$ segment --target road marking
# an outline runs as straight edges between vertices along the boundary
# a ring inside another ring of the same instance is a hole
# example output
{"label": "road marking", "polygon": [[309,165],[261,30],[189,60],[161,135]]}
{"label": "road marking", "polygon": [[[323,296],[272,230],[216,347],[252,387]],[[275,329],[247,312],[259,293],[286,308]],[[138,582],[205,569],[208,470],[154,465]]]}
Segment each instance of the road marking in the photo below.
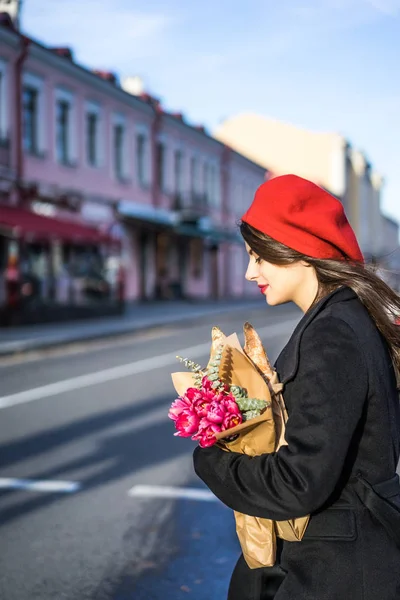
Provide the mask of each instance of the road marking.
{"label": "road marking", "polygon": [[[202,344],[152,357],[126,364],[60,381],[9,395],[0,397],[0,409],[6,408],[34,401],[83,388],[142,373],[170,365],[178,365],[176,355],[192,358],[196,358],[208,354],[210,349],[210,341]],[[260,335],[266,334],[270,337],[287,333],[298,320],[291,320],[258,329]]]}
{"label": "road marking", "polygon": [[185,356],[196,357],[206,353],[210,347],[210,343],[202,344],[174,352],[139,360],[135,362],[72,378],[6,396],[0,397],[0,409],[2,409],[19,404],[26,403],[82,388],[106,382],[141,373],[173,364],[178,365],[176,358],[176,354],[182,354]]}
{"label": "road marking", "polygon": [[33,480],[29,479],[5,478],[0,478],[0,489],[17,489],[38,492],[49,492],[72,493],[76,492],[81,488],[81,484],[77,482],[69,481]]}
{"label": "road marking", "polygon": [[203,501],[219,501],[211,491],[194,488],[177,487],[167,486],[137,485],[128,490],[128,495],[132,497],[173,498],[194,500]]}

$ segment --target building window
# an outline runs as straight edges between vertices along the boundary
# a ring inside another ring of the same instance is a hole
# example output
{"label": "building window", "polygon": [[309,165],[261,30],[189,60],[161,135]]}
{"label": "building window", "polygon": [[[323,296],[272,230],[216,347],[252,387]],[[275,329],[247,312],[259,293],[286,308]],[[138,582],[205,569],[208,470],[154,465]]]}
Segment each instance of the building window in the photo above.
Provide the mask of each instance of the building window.
{"label": "building window", "polygon": [[206,162],[203,166],[203,193],[204,203],[207,205],[209,201],[210,178],[210,173],[209,166]]}
{"label": "building window", "polygon": [[86,164],[90,167],[99,167],[102,165],[103,157],[103,150],[102,146],[104,130],[103,129],[103,123],[101,107],[96,101],[86,101],[85,106],[85,146]]}
{"label": "building window", "polygon": [[158,142],[156,148],[156,178],[157,184],[160,190],[165,191],[165,146],[163,142]]}
{"label": "building window", "polygon": [[46,147],[46,117],[44,87],[44,80],[31,72],[24,72],[22,75],[22,92],[21,101],[22,105],[21,109],[22,113],[22,142],[24,151],[37,156],[44,156]]}
{"label": "building window", "polygon": [[181,150],[176,150],[174,156],[174,185],[176,194],[180,194],[182,191],[182,176],[183,156]]}
{"label": "building window", "polygon": [[197,173],[198,168],[197,167],[197,161],[195,157],[192,157],[190,163],[190,188],[192,195],[196,193],[198,188]]}
{"label": "building window", "polygon": [[146,144],[146,137],[144,133],[138,133],[136,137],[136,152],[137,174],[137,178],[140,186],[144,187],[147,183],[146,178]]}
{"label": "building window", "polygon": [[86,115],[86,123],[87,157],[87,161],[88,165],[93,166],[97,166],[99,162],[98,151],[98,133],[99,119],[97,114],[89,112]]}
{"label": "building window", "polygon": [[113,148],[114,158],[114,171],[117,178],[122,180],[124,177],[124,142],[125,132],[123,124],[115,124],[114,127],[114,144]]}
{"label": "building window", "polygon": [[209,178],[209,201],[212,206],[217,207],[218,205],[218,198],[217,175],[217,167],[214,165],[210,165]]}
{"label": "building window", "polygon": [[7,77],[8,63],[0,58],[0,141],[5,141],[9,133],[8,114],[7,89]]}
{"label": "building window", "polygon": [[4,93],[3,88],[4,90],[4,77],[2,72],[0,70],[0,125],[3,121],[4,115],[4,98],[3,100]]}
{"label": "building window", "polygon": [[61,99],[63,100],[57,100],[56,105],[56,153],[58,162],[62,164],[69,164],[71,159],[70,150],[71,152],[70,143],[70,121],[71,105],[67,100]]}
{"label": "building window", "polygon": [[38,90],[27,86],[23,88],[23,142],[24,150],[30,153],[34,154],[38,153],[38,149],[39,145],[38,140]]}
{"label": "building window", "polygon": [[127,133],[128,133],[126,117],[123,113],[114,113],[112,118],[111,139],[111,168],[115,179],[121,183],[127,183],[128,181],[127,177],[128,173],[129,157],[128,138]]}

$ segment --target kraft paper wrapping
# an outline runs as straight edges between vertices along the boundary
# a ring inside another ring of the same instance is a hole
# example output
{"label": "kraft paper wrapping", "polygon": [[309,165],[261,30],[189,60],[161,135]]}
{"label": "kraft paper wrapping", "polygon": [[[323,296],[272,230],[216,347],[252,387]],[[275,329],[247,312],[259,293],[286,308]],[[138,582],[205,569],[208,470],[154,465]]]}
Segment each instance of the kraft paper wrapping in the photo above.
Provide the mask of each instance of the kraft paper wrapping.
{"label": "kraft paper wrapping", "polygon": [[[271,366],[259,336],[250,324],[246,323],[244,327],[245,345],[243,350],[236,334],[226,337],[217,327],[213,327],[210,363],[218,348],[223,344],[223,351],[219,375],[221,380],[230,385],[238,385],[247,389],[249,397],[267,400],[270,404],[262,415],[216,435],[220,447],[226,451],[237,452],[252,456],[274,452],[286,443],[284,435],[287,414],[281,391],[282,387],[278,380],[277,374]],[[309,516],[278,522],[262,518],[250,516],[234,511],[237,535],[247,564],[251,569],[274,565],[276,558],[276,536],[289,541],[301,541],[309,520]],[[186,372],[172,374],[173,384],[178,394],[182,395],[194,383],[194,374]]]}

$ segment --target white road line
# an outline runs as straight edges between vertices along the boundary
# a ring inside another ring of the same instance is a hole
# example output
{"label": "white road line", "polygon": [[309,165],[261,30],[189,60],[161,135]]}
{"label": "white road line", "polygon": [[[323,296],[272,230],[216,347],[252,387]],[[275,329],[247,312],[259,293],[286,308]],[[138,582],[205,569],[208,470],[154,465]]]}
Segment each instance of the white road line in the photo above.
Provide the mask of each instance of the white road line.
{"label": "white road line", "polygon": [[0,478],[0,489],[17,489],[38,492],[48,492],[73,493],[78,491],[81,487],[81,483],[70,481],[54,481],[22,479],[12,478]]}
{"label": "white road line", "polygon": [[[210,341],[202,344],[152,357],[126,364],[60,381],[9,395],[0,397],[0,409],[34,401],[98,384],[149,371],[170,365],[176,365],[179,371],[179,365],[176,360],[176,355],[186,356],[190,358],[196,358],[203,355],[207,355],[210,349]],[[286,334],[299,321],[294,319],[258,329],[259,335],[266,335],[270,338],[277,335]]]}
{"label": "white road line", "polygon": [[179,365],[176,359],[177,354],[193,357],[200,356],[208,351],[210,347],[210,343],[205,343],[196,346],[136,361],[135,362],[72,378],[6,396],[0,397],[0,409],[34,401],[59,394],[94,385],[149,371],[158,368],[174,364],[179,368]]}
{"label": "white road line", "polygon": [[128,490],[128,495],[132,497],[173,498],[194,500],[203,501],[218,501],[218,500],[211,491],[194,488],[190,488],[166,486],[137,485]]}

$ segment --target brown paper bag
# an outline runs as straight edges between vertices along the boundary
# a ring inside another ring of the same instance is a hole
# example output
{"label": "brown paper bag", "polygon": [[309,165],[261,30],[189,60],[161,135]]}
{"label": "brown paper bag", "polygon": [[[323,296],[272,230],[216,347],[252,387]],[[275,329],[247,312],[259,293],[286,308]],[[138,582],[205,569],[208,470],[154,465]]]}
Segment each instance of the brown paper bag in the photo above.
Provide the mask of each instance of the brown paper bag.
{"label": "brown paper bag", "polygon": [[[269,392],[268,396],[257,396],[271,399],[271,406],[260,416],[229,430],[218,434],[219,444],[224,450],[239,452],[252,456],[273,452],[286,443],[284,436],[285,425],[287,420],[287,414],[281,391],[282,387],[278,380],[277,374],[271,366],[260,339],[258,335],[248,322],[244,326],[245,340],[244,351],[267,383]],[[288,541],[301,541],[309,520],[309,516],[290,520],[277,522],[267,519],[245,515],[234,511],[237,533],[245,560],[250,568],[256,568],[275,565],[276,555],[276,535]],[[242,385],[246,388],[246,380],[250,377],[242,376]]]}
{"label": "brown paper bag", "polygon": [[[275,526],[272,520],[254,517],[234,511],[237,534],[244,558],[251,569],[267,566],[271,566],[275,563],[276,551],[276,535]],[[218,444],[223,450],[237,452],[252,456],[273,452],[275,448],[275,434],[272,408],[270,407],[261,415],[228,430],[229,439],[223,439],[227,432],[221,432],[216,436],[219,440]],[[232,441],[228,440],[232,437]]]}
{"label": "brown paper bag", "polygon": [[[281,445],[286,444],[284,436],[287,414],[281,392],[282,386],[278,381],[277,375],[271,366],[259,337],[250,324],[246,323],[244,327],[245,345],[243,350],[235,333],[227,338],[217,326],[212,329],[212,342],[209,364],[222,344],[223,351],[219,376],[222,381],[231,385],[238,385],[247,389],[249,397],[267,400],[270,404],[262,415],[216,435],[220,447],[227,451],[238,452],[251,456],[255,456],[276,451]],[[249,567],[254,568],[274,565],[276,557],[276,535],[288,541],[298,541],[302,539],[310,517],[279,522],[250,516],[234,511],[237,533],[244,557]],[[173,384],[179,395],[183,395],[194,383],[194,374],[189,372],[172,373]]]}
{"label": "brown paper bag", "polygon": [[[245,345],[244,350],[246,353],[266,379],[270,388],[276,435],[276,450],[287,443],[285,439],[285,427],[288,417],[282,393],[283,385],[279,382],[277,373],[270,364],[268,357],[259,336],[250,323],[245,323],[244,327],[245,341]],[[275,521],[275,526],[276,534],[281,538],[287,541],[301,541],[307,527],[310,516],[301,517],[284,521]]]}

